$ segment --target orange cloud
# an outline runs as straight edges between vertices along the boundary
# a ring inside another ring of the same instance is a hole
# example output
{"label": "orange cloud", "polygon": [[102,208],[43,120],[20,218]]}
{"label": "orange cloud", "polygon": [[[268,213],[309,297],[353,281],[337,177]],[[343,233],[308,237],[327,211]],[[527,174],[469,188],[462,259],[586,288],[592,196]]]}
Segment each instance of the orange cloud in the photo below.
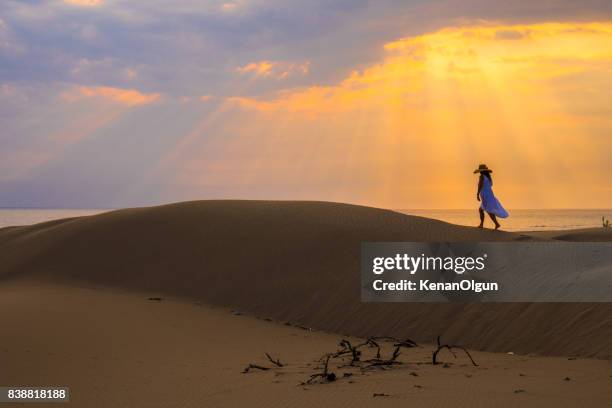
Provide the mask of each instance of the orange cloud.
{"label": "orange cloud", "polygon": [[227,2],[222,4],[221,5],[221,10],[225,12],[230,12],[235,10],[238,8],[238,4],[233,2]]}
{"label": "orange cloud", "polygon": [[104,4],[104,0],[64,0],[64,3],[72,5],[87,7],[89,7],[100,6]]}
{"label": "orange cloud", "polygon": [[[356,71],[335,86],[283,90],[272,99],[234,98],[230,100],[246,107],[266,111],[280,111],[314,113],[329,113],[367,107],[387,109],[391,106],[417,107],[430,98],[434,88],[447,87],[449,92],[461,92],[464,96],[485,104],[490,93],[485,87],[498,86],[498,91],[533,92],[533,85],[545,86],[547,81],[599,67],[604,72],[610,68],[612,57],[612,24],[596,23],[552,23],[546,24],[503,26],[495,25],[449,28],[419,36],[402,39],[383,45],[389,54],[383,61],[360,72]],[[273,65],[259,63],[242,67],[242,72],[252,72],[260,76],[270,75]],[[446,107],[451,100],[447,98],[435,101]],[[437,106],[426,105],[432,110]]]}
{"label": "orange cloud", "polygon": [[272,77],[278,79],[284,79],[292,75],[308,75],[310,67],[310,62],[299,63],[295,63],[275,61],[271,61],[263,60],[265,61],[252,62],[240,67],[235,70],[241,74],[250,74],[257,78],[266,77]]}
{"label": "orange cloud", "polygon": [[256,62],[249,63],[243,66],[236,68],[236,71],[243,74],[252,73],[256,76],[266,76],[270,75],[272,71],[273,63],[268,61],[262,61]]}
{"label": "orange cloud", "polygon": [[161,95],[157,93],[151,94],[145,94],[133,89],[126,89],[98,86],[100,87],[87,87],[81,86],[72,91],[63,94],[62,96],[65,100],[74,101],[83,98],[102,98],[126,106],[135,106],[147,104],[157,101]]}

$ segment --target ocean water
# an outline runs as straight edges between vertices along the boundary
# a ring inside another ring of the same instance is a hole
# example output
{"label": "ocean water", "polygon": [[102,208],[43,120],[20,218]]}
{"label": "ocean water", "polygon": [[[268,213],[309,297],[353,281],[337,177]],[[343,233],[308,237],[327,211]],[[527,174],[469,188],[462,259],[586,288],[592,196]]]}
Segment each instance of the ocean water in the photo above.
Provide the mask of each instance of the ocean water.
{"label": "ocean water", "polygon": [[[575,229],[595,227],[602,227],[601,217],[605,216],[612,224],[612,209],[547,209],[543,210],[527,209],[519,210],[509,210],[510,216],[505,219],[499,219],[502,230],[511,231],[531,231]],[[401,209],[396,211],[407,214],[437,219],[458,225],[475,226],[479,225],[479,215],[477,209],[463,210],[417,210]],[[485,215],[485,228],[492,228],[493,224],[489,217]]]}
{"label": "ocean water", "polygon": [[[601,227],[601,217],[604,216],[612,221],[612,209],[595,210],[591,209],[586,210],[576,209],[548,210],[509,210],[510,218],[500,220],[503,230],[512,231],[528,231],[587,228],[592,227]],[[110,210],[102,209],[0,209],[0,228],[8,226],[27,225],[57,219],[98,214]],[[477,209],[465,210],[424,210],[396,209],[397,212],[437,219],[459,225],[476,226],[479,221]],[[485,220],[485,227],[492,228],[492,223],[488,217]]]}

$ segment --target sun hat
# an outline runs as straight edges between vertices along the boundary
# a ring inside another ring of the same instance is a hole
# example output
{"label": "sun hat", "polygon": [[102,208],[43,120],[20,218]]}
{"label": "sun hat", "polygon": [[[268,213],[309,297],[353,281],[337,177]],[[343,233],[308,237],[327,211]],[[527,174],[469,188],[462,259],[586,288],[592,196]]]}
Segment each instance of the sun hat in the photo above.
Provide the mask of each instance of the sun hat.
{"label": "sun hat", "polygon": [[480,164],[478,168],[479,169],[474,170],[473,174],[474,173],[490,173],[493,171],[489,169],[486,164]]}

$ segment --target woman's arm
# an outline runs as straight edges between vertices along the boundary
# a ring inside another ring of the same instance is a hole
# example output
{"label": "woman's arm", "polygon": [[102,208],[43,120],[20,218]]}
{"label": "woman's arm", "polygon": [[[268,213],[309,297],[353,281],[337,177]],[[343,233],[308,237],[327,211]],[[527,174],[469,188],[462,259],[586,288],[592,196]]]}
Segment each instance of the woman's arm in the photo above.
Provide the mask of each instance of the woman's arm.
{"label": "woman's arm", "polygon": [[479,178],[478,187],[476,195],[477,200],[480,201],[480,197],[479,195],[481,190],[483,186],[483,175],[481,174]]}

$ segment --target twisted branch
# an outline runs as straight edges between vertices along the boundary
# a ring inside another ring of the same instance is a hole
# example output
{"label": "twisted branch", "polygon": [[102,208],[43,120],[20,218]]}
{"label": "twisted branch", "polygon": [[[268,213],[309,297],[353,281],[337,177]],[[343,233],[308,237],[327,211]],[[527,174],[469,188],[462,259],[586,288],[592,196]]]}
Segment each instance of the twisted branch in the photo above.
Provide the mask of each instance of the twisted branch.
{"label": "twisted branch", "polygon": [[455,345],[441,344],[441,339],[440,341],[441,336],[437,336],[437,349],[433,352],[432,357],[432,364],[434,365],[438,364],[437,360],[437,356],[440,351],[445,348],[449,350],[454,357],[457,358],[456,354],[454,353],[453,348],[463,350],[469,358],[474,366],[479,366],[474,360],[466,348],[462,346]]}

